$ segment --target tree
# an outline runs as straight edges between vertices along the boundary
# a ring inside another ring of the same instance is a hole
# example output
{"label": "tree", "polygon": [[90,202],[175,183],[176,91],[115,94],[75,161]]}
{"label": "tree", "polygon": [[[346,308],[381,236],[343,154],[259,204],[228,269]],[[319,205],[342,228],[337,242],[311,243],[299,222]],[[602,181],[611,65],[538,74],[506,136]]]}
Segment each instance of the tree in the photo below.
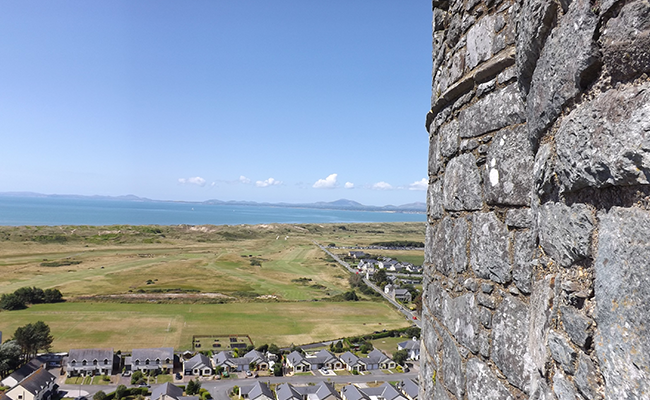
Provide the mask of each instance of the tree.
{"label": "tree", "polygon": [[101,391],[99,391],[93,395],[93,400],[106,400],[107,395],[106,394],[105,392],[100,390]]}
{"label": "tree", "polygon": [[337,353],[341,352],[343,348],[343,344],[342,341],[337,341],[335,345],[335,350]]}
{"label": "tree", "polygon": [[363,278],[361,275],[357,274],[351,274],[348,280],[351,287],[359,287],[362,283],[363,285]]}
{"label": "tree", "polygon": [[252,345],[248,345],[246,348],[246,352],[249,352],[255,349],[255,346],[251,344]]}
{"label": "tree", "polygon": [[53,341],[53,336],[51,335],[49,326],[42,321],[37,321],[37,322],[28,324],[22,327],[17,328],[14,334],[14,338],[20,346],[25,359],[30,359],[37,354],[38,350],[50,351],[49,350]]}
{"label": "tree", "polygon": [[344,299],[347,301],[358,301],[359,299],[354,290],[343,293],[345,294],[344,295]]}
{"label": "tree", "polygon": [[372,279],[376,284],[380,286],[384,286],[388,281],[388,277],[386,271],[383,269],[379,269],[379,270],[375,272],[372,278]]}
{"label": "tree", "polygon": [[144,380],[144,375],[142,371],[138,370],[134,372],[133,373],[131,377],[131,384],[138,384],[143,382]]}
{"label": "tree", "polygon": [[63,297],[61,292],[57,289],[45,289],[44,294],[44,303],[54,303],[61,302],[63,301]]}
{"label": "tree", "polygon": [[268,352],[275,355],[279,358],[281,356],[281,352],[279,348],[276,344],[272,343],[273,344],[270,344],[268,348]]}
{"label": "tree", "polygon": [[25,301],[19,296],[13,293],[3,294],[0,298],[0,308],[9,311],[24,309],[27,307]]}
{"label": "tree", "polygon": [[256,369],[257,365],[258,364],[254,361],[253,361],[249,363],[249,368],[252,372],[253,371]]}
{"label": "tree", "polygon": [[256,350],[263,353],[267,351],[268,351],[269,346],[268,344],[264,344],[260,346],[256,349]]}
{"label": "tree", "polygon": [[11,371],[16,369],[20,364],[21,346],[14,340],[10,340],[0,345],[0,376],[4,377]]}
{"label": "tree", "polygon": [[393,360],[398,364],[404,366],[405,361],[408,359],[408,354],[407,350],[399,350],[394,353],[393,354]]}
{"label": "tree", "polygon": [[120,385],[116,388],[115,393],[115,399],[119,400],[120,399],[126,396],[128,390],[126,386],[124,385]]}
{"label": "tree", "polygon": [[360,346],[360,349],[361,353],[366,354],[374,349],[373,344],[367,341]]}
{"label": "tree", "polygon": [[415,298],[413,301],[413,302],[415,306],[415,310],[417,314],[421,315],[422,311],[422,293],[419,293]]}
{"label": "tree", "polygon": [[224,367],[222,366],[217,366],[215,369],[215,374],[217,375],[221,375],[223,373],[224,369]]}
{"label": "tree", "polygon": [[196,394],[200,392],[201,387],[201,383],[198,381],[198,377],[196,380],[190,380],[187,385],[186,388],[186,394],[191,396]]}
{"label": "tree", "polygon": [[282,376],[282,366],[280,362],[276,362],[273,367],[273,375],[276,376]]}

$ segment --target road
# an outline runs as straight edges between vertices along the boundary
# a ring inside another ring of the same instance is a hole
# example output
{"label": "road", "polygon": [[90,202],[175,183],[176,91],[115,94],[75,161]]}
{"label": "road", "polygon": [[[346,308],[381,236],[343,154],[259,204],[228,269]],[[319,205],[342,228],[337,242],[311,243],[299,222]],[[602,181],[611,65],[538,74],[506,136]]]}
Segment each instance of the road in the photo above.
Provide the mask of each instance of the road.
{"label": "road", "polygon": [[[397,308],[410,322],[415,324],[417,327],[421,328],[421,322],[417,316],[398,302],[391,298],[382,290],[373,283],[367,279],[362,277],[364,283],[370,287],[378,293],[383,297],[391,304]],[[354,274],[359,273],[357,269],[353,268],[346,262],[342,260],[336,255],[331,252],[326,248],[314,240],[313,243],[323,250],[325,252],[340,264],[346,268],[350,273]]]}
{"label": "road", "polygon": [[[211,394],[215,400],[229,400],[228,393],[234,385],[241,386],[249,386],[254,384],[257,380],[267,383],[275,384],[280,383],[290,383],[296,385],[305,385],[309,383],[318,383],[323,381],[333,383],[345,384],[354,383],[362,383],[380,381],[400,381],[407,378],[414,379],[418,377],[418,373],[414,371],[408,373],[392,374],[387,374],[382,371],[370,371],[365,375],[321,376],[300,376],[278,377],[266,377],[243,379],[234,379],[212,380],[201,381],[201,387],[207,389]],[[93,394],[101,390],[107,393],[114,391],[118,385],[83,385],[81,395],[84,395],[91,399]],[[58,390],[71,394],[67,397],[76,397],[81,385],[70,385],[62,384]],[[152,385],[150,391],[154,389],[157,385]]]}

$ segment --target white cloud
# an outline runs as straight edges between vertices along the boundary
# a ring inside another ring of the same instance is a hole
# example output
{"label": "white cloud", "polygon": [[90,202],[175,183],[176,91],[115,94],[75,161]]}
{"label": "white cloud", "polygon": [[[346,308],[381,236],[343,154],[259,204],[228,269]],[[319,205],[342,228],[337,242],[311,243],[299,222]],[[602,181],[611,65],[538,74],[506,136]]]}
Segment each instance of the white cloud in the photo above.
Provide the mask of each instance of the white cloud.
{"label": "white cloud", "polygon": [[191,184],[200,186],[204,186],[206,182],[204,178],[198,177],[191,177],[189,178],[180,178],[178,179],[179,183],[184,184]]}
{"label": "white cloud", "polygon": [[336,184],[337,180],[337,174],[332,174],[327,177],[328,178],[322,179],[320,179],[313,184],[313,188],[334,188],[338,185]]}
{"label": "white cloud", "polygon": [[389,190],[394,188],[389,184],[385,182],[381,181],[382,182],[375,183],[372,187],[373,189],[380,190]]}
{"label": "white cloud", "polygon": [[283,183],[280,181],[276,180],[273,178],[269,178],[269,179],[262,181],[256,181],[256,186],[259,187],[265,187],[277,185],[281,185]]}
{"label": "white cloud", "polygon": [[242,175],[242,176],[239,177],[239,182],[244,184],[248,184],[252,181],[250,179]]}
{"label": "white cloud", "polygon": [[418,190],[422,191],[427,190],[428,184],[428,180],[424,177],[422,180],[414,182],[413,183],[409,185],[409,190]]}
{"label": "white cloud", "polygon": [[344,186],[346,189],[350,189],[354,188],[354,183],[348,182],[346,182]]}

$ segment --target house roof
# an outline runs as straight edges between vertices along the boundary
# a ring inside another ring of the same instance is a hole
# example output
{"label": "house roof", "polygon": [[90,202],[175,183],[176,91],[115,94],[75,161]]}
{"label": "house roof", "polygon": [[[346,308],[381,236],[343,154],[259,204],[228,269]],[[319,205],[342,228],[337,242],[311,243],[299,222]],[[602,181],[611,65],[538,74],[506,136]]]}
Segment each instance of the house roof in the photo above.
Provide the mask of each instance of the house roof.
{"label": "house roof", "polygon": [[306,361],[312,364],[323,364],[329,361],[336,361],[338,360],[336,356],[330,352],[324,349],[309,357],[305,358]]}
{"label": "house roof", "polygon": [[186,370],[189,369],[193,369],[197,367],[203,366],[210,367],[211,369],[211,364],[209,358],[203,354],[201,353],[197,353],[197,354],[188,360],[187,359],[184,363],[184,367]]}
{"label": "house roof", "polygon": [[348,385],[344,387],[343,387],[341,391],[342,395],[344,395],[347,400],[369,400],[369,398],[365,393],[361,392],[359,388],[357,386],[353,385]]}
{"label": "house roof", "polygon": [[419,392],[419,387],[417,383],[411,379],[406,379],[401,382],[401,390],[406,394],[413,399],[417,399]]}
{"label": "house roof", "polygon": [[394,386],[387,382],[382,385],[378,387],[370,388],[361,388],[360,390],[369,397],[371,396],[380,397],[386,400],[407,400]]}
{"label": "house roof", "polygon": [[340,355],[340,359],[346,364],[350,366],[354,366],[358,364],[360,362],[360,358],[348,351]]}
{"label": "house roof", "polygon": [[406,289],[394,289],[395,296],[396,295],[406,295],[407,293],[411,293]]}
{"label": "house roof", "polygon": [[144,361],[147,359],[152,360],[160,359],[162,363],[167,359],[173,361],[174,353],[174,349],[170,347],[164,348],[151,348],[137,349],[133,349],[131,359],[133,363],[137,360]]}
{"label": "house roof", "polygon": [[253,400],[265,396],[272,400],[275,396],[267,384],[257,381],[248,393],[249,400]]}
{"label": "house roof", "polygon": [[176,399],[179,399],[183,394],[183,389],[180,388],[171,383],[168,382],[152,389],[151,400],[157,400],[163,395],[167,395]]}
{"label": "house roof", "polygon": [[408,340],[403,342],[398,343],[398,349],[415,350],[419,350],[420,348],[420,341]]}
{"label": "house roof", "polygon": [[97,349],[71,349],[69,353],[68,360],[70,362],[74,360],[78,361],[87,360],[102,360],[107,359],[111,364],[113,360],[113,348],[99,348]]}
{"label": "house roof", "polygon": [[44,369],[39,369],[33,373],[19,383],[20,386],[29,392],[35,395],[48,386],[51,382],[55,381],[56,377]]}
{"label": "house roof", "polygon": [[42,367],[43,362],[37,359],[31,359],[28,363],[24,365],[20,368],[8,376],[14,379],[18,382],[20,382],[24,379],[30,375],[35,371]]}
{"label": "house roof", "polygon": [[366,358],[368,363],[371,364],[377,364],[386,360],[389,359],[384,353],[377,349],[374,349],[368,354]]}
{"label": "house roof", "polygon": [[294,386],[288,383],[284,383],[276,386],[276,392],[277,400],[302,400],[303,398],[302,394],[295,389]]}
{"label": "house roof", "polygon": [[249,362],[255,361],[256,362],[265,362],[267,361],[265,356],[263,353],[256,350],[252,350],[250,351],[244,355],[244,359],[245,358],[249,359]]}
{"label": "house roof", "polygon": [[321,382],[313,386],[294,386],[287,383],[280,385],[276,388],[277,400],[302,400],[306,398],[310,400],[321,400],[333,397],[337,399],[341,399],[339,395],[336,391],[331,383]]}
{"label": "house roof", "polygon": [[287,361],[288,361],[293,365],[297,365],[304,361],[304,358],[302,354],[297,351],[293,351],[293,352],[286,356]]}

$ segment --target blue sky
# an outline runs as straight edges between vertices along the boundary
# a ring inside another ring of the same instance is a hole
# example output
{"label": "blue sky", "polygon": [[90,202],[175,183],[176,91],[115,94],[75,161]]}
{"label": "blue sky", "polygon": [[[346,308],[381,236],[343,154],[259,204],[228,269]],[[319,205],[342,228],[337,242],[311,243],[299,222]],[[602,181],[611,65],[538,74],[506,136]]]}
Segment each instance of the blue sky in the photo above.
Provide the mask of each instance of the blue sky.
{"label": "blue sky", "polygon": [[431,3],[426,1],[295,0],[113,1],[13,1],[0,4],[0,133],[0,192],[21,191],[62,194],[135,195],[157,199],[201,201],[206,199],[292,202],[330,201],[345,198],[372,205],[401,204],[425,200],[424,180],[427,172],[428,136],[423,124],[431,99]]}

